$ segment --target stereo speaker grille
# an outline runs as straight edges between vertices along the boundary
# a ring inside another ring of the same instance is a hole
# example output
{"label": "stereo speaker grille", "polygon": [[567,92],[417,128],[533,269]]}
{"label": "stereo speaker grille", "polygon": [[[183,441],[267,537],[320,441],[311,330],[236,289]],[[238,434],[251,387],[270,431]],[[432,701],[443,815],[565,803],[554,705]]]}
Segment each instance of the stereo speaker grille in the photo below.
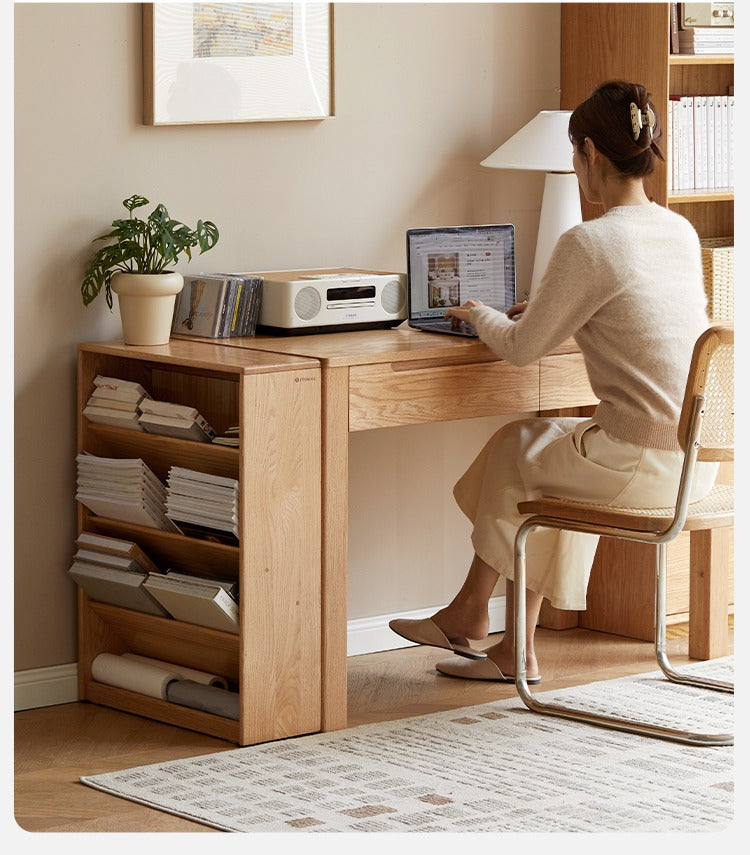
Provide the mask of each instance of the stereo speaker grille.
{"label": "stereo speaker grille", "polygon": [[405,289],[399,280],[390,280],[384,287],[381,293],[381,301],[383,309],[390,314],[396,315],[404,308],[406,295]]}
{"label": "stereo speaker grille", "polygon": [[316,289],[308,286],[301,289],[295,297],[294,308],[296,315],[301,319],[307,321],[311,320],[316,317],[320,310],[322,304],[320,296]]}

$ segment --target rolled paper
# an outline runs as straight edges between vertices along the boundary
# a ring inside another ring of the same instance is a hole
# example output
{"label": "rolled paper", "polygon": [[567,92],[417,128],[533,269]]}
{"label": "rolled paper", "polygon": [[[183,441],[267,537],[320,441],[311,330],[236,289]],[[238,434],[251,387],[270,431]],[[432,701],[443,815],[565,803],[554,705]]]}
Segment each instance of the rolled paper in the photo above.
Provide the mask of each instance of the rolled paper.
{"label": "rolled paper", "polygon": [[167,685],[167,699],[173,703],[232,719],[239,720],[239,694],[212,686],[203,685],[189,680],[178,680]]}
{"label": "rolled paper", "polygon": [[163,700],[167,700],[167,689],[170,683],[181,680],[179,674],[144,663],[131,660],[119,655],[102,653],[93,660],[91,670],[92,677],[95,681],[134,692]]}
{"label": "rolled paper", "polygon": [[214,686],[224,689],[228,689],[228,684],[225,678],[219,676],[180,665],[151,658],[128,652],[123,655],[125,658],[145,663],[178,674],[181,679],[190,680],[201,684]]}

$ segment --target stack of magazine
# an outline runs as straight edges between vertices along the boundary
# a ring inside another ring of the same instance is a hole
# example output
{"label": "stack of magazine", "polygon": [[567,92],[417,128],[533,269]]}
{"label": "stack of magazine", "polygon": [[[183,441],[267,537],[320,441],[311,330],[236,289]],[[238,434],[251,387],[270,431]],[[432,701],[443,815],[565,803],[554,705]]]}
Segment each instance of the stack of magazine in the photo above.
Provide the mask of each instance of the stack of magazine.
{"label": "stack of magazine", "polygon": [[158,568],[135,543],[125,540],[84,532],[76,540],[77,550],[68,574],[85,592],[93,600],[160,616],[167,616],[169,612],[143,586],[150,573],[158,572]]}
{"label": "stack of magazine", "polygon": [[173,618],[182,621],[234,633],[239,632],[239,608],[236,582],[228,582],[169,571],[165,574],[157,573],[150,573],[144,583],[144,587],[167,611]]}
{"label": "stack of magazine", "polygon": [[147,432],[201,442],[211,442],[216,435],[214,430],[196,408],[152,399],[144,399],[140,405],[139,425]]}
{"label": "stack of magazine", "polygon": [[142,430],[139,420],[139,405],[150,397],[146,389],[137,382],[99,375],[94,380],[94,389],[83,411],[88,420],[95,423],[138,430]]}
{"label": "stack of magazine", "polygon": [[99,457],[86,453],[77,454],[77,486],[76,499],[96,515],[148,527],[180,533],[178,529],[165,513],[166,490],[163,484],[141,459],[124,459]]}
{"label": "stack of magazine", "polygon": [[176,300],[171,334],[215,338],[254,336],[261,303],[263,278],[250,274],[220,274],[185,275],[183,288]]}
{"label": "stack of magazine", "polygon": [[734,34],[734,27],[718,26],[720,27],[688,27],[679,31],[679,54],[706,55],[733,55],[735,43]]}
{"label": "stack of magazine", "polygon": [[166,511],[169,518],[176,523],[184,534],[236,546],[239,542],[238,480],[232,478],[212,475],[180,467],[172,466],[169,471],[167,482]]}

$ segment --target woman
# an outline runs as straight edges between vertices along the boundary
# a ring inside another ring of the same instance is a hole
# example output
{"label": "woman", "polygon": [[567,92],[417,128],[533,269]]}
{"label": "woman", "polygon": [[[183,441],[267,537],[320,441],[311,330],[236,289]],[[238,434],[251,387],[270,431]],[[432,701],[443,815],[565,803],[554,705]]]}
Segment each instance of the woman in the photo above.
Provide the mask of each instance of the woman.
{"label": "woman", "polygon": [[[494,435],[454,488],[455,499],[473,524],[472,541],[475,555],[462,588],[447,607],[425,620],[393,620],[390,628],[409,640],[451,650],[461,656],[437,663],[438,670],[453,677],[514,682],[513,619],[514,536],[522,520],[516,504],[543,494],[626,507],[662,507],[674,504],[682,461],[677,428],[693,345],[708,324],[698,235],[686,219],[648,200],[643,183],[662,155],[658,147],[659,125],[647,91],[640,85],[617,81],[603,84],[573,112],[569,124],[575,173],[587,201],[603,206],[603,216],[573,227],[560,238],[537,292],[529,303],[515,304],[506,315],[473,300],[446,312],[449,318],[474,324],[482,340],[501,358],[517,365],[530,364],[573,335],[583,355],[592,388],[600,402],[592,419],[537,418],[512,422]],[[543,597],[560,609],[582,610],[598,538],[594,535],[539,529],[527,540],[527,683],[541,682],[534,646],[534,633]],[[499,575],[506,578],[506,631],[501,641],[480,654],[467,639],[485,639],[489,628],[488,604]],[[702,498],[714,484],[716,464],[699,464],[692,499]]]}

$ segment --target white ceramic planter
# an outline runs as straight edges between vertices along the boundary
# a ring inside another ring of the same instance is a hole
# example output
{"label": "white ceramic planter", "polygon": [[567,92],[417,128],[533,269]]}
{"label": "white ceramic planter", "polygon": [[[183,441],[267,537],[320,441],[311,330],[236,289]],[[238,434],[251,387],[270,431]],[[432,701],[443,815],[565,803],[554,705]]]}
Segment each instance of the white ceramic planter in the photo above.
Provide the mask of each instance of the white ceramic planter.
{"label": "white ceramic planter", "polygon": [[176,295],[183,289],[183,278],[181,274],[174,272],[151,274],[129,273],[120,272],[112,275],[111,288],[118,298],[125,345],[138,345],[145,346],[165,344],[169,341]]}

